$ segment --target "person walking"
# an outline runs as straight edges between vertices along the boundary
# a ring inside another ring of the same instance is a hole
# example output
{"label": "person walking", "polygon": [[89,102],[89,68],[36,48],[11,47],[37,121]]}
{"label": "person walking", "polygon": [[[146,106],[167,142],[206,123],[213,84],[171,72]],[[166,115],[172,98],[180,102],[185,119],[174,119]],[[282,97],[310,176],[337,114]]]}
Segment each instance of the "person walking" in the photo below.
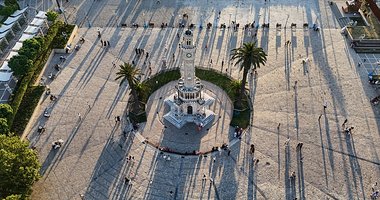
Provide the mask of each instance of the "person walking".
{"label": "person walking", "polygon": [[254,144],[251,144],[250,147],[250,153],[253,155],[255,151],[255,147]]}

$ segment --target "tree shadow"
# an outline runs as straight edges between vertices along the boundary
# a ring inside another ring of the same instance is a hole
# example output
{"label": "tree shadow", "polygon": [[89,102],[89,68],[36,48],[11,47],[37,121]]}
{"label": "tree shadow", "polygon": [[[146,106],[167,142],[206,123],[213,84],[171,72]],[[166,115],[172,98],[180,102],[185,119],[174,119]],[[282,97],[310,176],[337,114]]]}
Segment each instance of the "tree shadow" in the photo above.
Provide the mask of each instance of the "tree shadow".
{"label": "tree shadow", "polygon": [[[359,163],[356,157],[356,152],[354,144],[354,140],[351,134],[346,134],[345,136],[345,140],[347,149],[347,153],[350,155],[349,158],[350,165],[351,169],[352,177],[357,196],[358,199],[362,198],[365,199],[365,192],[363,182],[363,177],[361,173],[361,168]],[[359,182],[360,185],[358,187],[357,179],[359,179],[360,183]],[[360,198],[360,194],[362,194],[362,195]]]}
{"label": "tree shadow", "polygon": [[109,138],[106,142],[95,166],[91,176],[89,185],[85,193],[85,198],[94,199],[109,199],[119,199],[118,195],[122,195],[119,191],[130,191],[127,189],[121,187],[125,186],[125,179],[130,173],[136,163],[136,161],[129,158],[128,154],[135,139],[134,134],[128,134],[126,138],[119,136],[115,135],[117,129],[114,129],[111,133]]}
{"label": "tree shadow", "polygon": [[322,130],[321,123],[321,116],[323,115],[320,115],[320,118],[318,120],[319,130],[320,136],[320,140],[321,146],[322,156],[324,171],[326,187],[327,188],[329,187],[328,180],[326,165],[325,146],[324,148],[324,146]]}
{"label": "tree shadow", "polygon": [[297,146],[297,162],[298,180],[298,184],[299,198],[300,200],[304,200],[305,198],[305,181],[304,176],[303,161],[302,150],[302,146]]}
{"label": "tree shadow", "polygon": [[295,194],[292,192],[294,191],[292,187],[293,185],[294,187],[294,180],[293,182],[290,178],[291,157],[290,148],[289,144],[288,143],[285,147],[285,170],[284,174],[285,188],[285,199],[293,199],[295,198]]}
{"label": "tree shadow", "polygon": [[328,150],[329,148],[328,153],[329,161],[332,175],[334,178],[334,157],[332,149],[333,149],[332,143],[331,140],[330,130],[329,121],[327,116],[326,109],[324,109],[324,117],[326,137],[327,140]]}

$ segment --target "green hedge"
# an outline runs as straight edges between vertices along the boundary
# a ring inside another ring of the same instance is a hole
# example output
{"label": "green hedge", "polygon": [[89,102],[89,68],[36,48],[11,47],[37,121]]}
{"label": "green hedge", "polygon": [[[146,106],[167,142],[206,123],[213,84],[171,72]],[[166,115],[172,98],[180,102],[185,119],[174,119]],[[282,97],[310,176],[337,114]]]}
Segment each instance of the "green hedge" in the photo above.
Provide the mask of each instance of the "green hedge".
{"label": "green hedge", "polygon": [[[10,100],[10,104],[15,114],[11,117],[10,126],[12,127],[11,131],[12,130],[18,133],[23,133],[14,129],[14,128],[18,129],[17,128],[15,124],[18,126],[23,123],[25,123],[24,119],[31,117],[32,112],[25,112],[21,111],[18,115],[20,106],[22,102],[28,103],[29,98],[24,100],[24,96],[27,90],[29,91],[28,87],[33,88],[33,85],[37,79],[47,60],[50,54],[51,50],[51,44],[58,31],[59,27],[63,25],[63,22],[59,21],[51,25],[49,29],[47,34],[45,35],[41,41],[43,43],[42,48],[35,58],[33,60],[33,65],[31,69],[27,74],[20,78],[16,86],[15,91],[12,95]],[[25,127],[27,123],[26,124],[21,126]],[[22,122],[18,122],[19,119]],[[15,117],[17,114],[17,118]],[[34,94],[35,93],[29,93]]]}
{"label": "green hedge", "polygon": [[15,89],[11,96],[9,104],[10,104],[14,112],[13,116],[10,117],[10,119],[9,123],[11,127],[13,123],[19,107],[30,82],[31,72],[30,72],[19,80],[18,81]]}
{"label": "green hedge", "polygon": [[[212,83],[218,86],[224,90],[232,101],[236,104],[236,98],[238,95],[233,91],[235,90],[231,90],[231,86],[233,85],[233,80],[229,77],[226,75],[214,70],[209,70],[197,68],[195,72],[197,77],[201,79]],[[238,126],[244,128],[248,127],[248,126],[250,122],[251,111],[248,104],[249,100],[247,96],[245,94],[245,99],[243,99],[243,108],[245,109],[240,110],[236,110],[234,109],[233,117],[230,124],[232,126]],[[233,106],[236,107],[236,105]]]}
{"label": "green hedge", "polygon": [[24,95],[24,97],[21,103],[18,111],[15,117],[16,120],[13,121],[12,128],[11,128],[16,134],[20,135],[22,134],[30,119],[34,111],[34,110],[38,103],[41,96],[44,92],[45,89],[44,86],[34,86],[28,88]]}
{"label": "green hedge", "polygon": [[143,94],[139,94],[139,96],[142,102],[146,103],[150,95],[154,93],[155,91],[163,86],[168,83],[172,81],[177,80],[181,77],[179,69],[175,69],[173,70],[165,71],[157,74],[149,79],[144,81],[142,84],[148,89],[144,91],[143,90]]}
{"label": "green hedge", "polygon": [[232,101],[235,101],[236,95],[234,92],[229,89],[232,84],[233,80],[228,77],[227,75],[217,72],[213,70],[209,70],[197,68],[196,67],[195,72],[196,75],[199,79],[204,80],[210,82],[218,86],[224,90]]}

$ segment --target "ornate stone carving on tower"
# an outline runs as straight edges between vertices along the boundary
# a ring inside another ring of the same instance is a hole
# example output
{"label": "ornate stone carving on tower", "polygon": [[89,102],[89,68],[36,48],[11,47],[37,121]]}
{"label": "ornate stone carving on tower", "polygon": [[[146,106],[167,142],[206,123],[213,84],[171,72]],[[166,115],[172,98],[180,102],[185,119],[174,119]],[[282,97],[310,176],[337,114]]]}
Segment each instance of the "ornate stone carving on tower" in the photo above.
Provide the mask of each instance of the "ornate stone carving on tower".
{"label": "ornate stone carving on tower", "polygon": [[215,114],[208,107],[214,103],[214,99],[208,95],[203,91],[204,88],[200,80],[195,75],[195,70],[194,59],[196,48],[193,42],[193,33],[188,29],[184,34],[184,39],[181,46],[182,52],[182,57],[181,76],[176,87],[176,93],[172,94],[167,98],[165,99],[165,103],[170,107],[170,111],[164,115],[165,119],[178,128],[183,127],[187,122],[192,122],[202,127],[213,121]]}

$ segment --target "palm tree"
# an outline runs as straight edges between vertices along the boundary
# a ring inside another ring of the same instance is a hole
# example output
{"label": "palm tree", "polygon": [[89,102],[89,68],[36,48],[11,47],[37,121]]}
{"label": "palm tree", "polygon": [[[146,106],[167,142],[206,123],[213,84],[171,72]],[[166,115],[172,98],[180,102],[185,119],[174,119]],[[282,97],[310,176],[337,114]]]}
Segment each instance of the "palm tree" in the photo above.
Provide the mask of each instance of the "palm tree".
{"label": "palm tree", "polygon": [[257,46],[256,42],[252,43],[250,42],[248,43],[244,43],[242,47],[233,49],[232,51],[232,55],[231,60],[236,62],[234,66],[239,65],[240,70],[243,70],[243,74],[240,91],[239,95],[237,99],[237,106],[240,107],[242,106],[242,100],[245,90],[245,88],[247,77],[248,72],[250,69],[255,70],[261,66],[259,65],[265,65],[265,64],[267,60],[267,55],[261,47],[255,47]]}
{"label": "palm tree", "polygon": [[122,65],[120,65],[120,69],[119,70],[116,74],[118,76],[114,79],[117,80],[121,79],[121,85],[126,79],[130,87],[133,100],[133,109],[134,111],[138,111],[140,107],[139,98],[137,90],[138,85],[140,84],[139,81],[140,70],[134,67],[129,63],[125,63]]}

